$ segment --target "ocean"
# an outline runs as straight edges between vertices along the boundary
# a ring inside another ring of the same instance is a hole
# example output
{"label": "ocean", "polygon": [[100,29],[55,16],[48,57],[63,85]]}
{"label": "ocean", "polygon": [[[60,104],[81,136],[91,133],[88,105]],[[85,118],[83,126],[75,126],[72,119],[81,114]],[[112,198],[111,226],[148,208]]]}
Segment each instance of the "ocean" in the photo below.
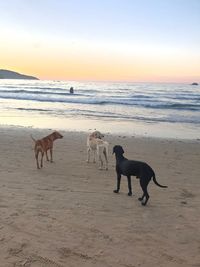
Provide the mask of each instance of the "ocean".
{"label": "ocean", "polygon": [[[1,108],[0,121],[0,125],[9,125],[74,131],[88,131],[96,129],[106,132],[134,136],[136,135],[175,138],[192,139],[200,139],[200,86],[193,86],[189,84],[167,83],[157,83],[93,82],[58,81],[26,80],[1,80],[0,82],[0,110]],[[70,86],[74,88],[74,95],[69,92]]]}

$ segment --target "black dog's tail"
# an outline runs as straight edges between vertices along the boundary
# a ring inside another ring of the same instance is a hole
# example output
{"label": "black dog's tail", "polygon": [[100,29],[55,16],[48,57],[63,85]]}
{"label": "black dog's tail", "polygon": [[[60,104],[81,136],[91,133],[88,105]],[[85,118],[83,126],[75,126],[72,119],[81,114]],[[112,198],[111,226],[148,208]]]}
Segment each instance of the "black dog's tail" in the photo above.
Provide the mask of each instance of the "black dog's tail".
{"label": "black dog's tail", "polygon": [[163,188],[167,188],[169,186],[164,186],[159,184],[156,179],[155,174],[153,176],[153,180],[156,185]]}

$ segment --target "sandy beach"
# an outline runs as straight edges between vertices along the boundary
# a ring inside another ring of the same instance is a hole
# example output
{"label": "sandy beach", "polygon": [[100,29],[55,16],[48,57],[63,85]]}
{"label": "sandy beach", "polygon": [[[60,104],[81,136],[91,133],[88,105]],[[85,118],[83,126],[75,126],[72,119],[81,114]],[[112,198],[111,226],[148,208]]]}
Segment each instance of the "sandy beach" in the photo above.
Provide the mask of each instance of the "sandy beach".
{"label": "sandy beach", "polygon": [[[35,129],[23,127],[0,127],[0,213],[0,266],[5,267],[44,267],[48,266],[69,267],[166,267],[200,267],[200,184],[199,180],[200,162],[200,140],[195,140],[161,139],[132,137],[107,134],[105,138],[109,143],[109,171],[98,170],[98,164],[86,163],[86,141],[87,133],[81,132],[61,132],[65,137],[54,142],[54,163],[44,162],[44,169],[37,170],[33,150],[33,144],[30,133],[37,139],[49,134],[54,130],[48,129]],[[127,181],[123,176],[120,194],[113,194],[116,184],[115,159],[112,153],[112,146],[118,143],[124,147],[126,157],[147,162],[155,170],[158,182],[164,185],[169,185],[167,189],[158,188],[152,181],[149,186],[150,199],[147,206],[143,207],[137,199],[142,193],[137,179],[132,178],[133,192],[133,197],[127,197]]]}

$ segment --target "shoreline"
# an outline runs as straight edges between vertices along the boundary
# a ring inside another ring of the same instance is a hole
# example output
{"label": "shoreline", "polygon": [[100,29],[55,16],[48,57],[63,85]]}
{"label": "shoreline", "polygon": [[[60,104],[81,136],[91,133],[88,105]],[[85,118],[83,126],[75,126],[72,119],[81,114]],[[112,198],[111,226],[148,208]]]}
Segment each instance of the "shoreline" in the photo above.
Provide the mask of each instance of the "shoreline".
{"label": "shoreline", "polygon": [[65,118],[53,116],[46,116],[42,115],[34,116],[35,115],[29,116],[26,114],[19,116],[18,114],[15,116],[9,114],[5,116],[0,115],[0,127],[22,127],[34,129],[51,129],[60,131],[83,132],[87,133],[90,131],[97,129],[106,134],[107,133],[114,135],[120,135],[140,137],[146,137],[168,139],[194,140],[198,140],[200,137],[199,133],[200,131],[200,127],[196,125],[177,123],[163,123],[156,122],[149,123],[134,121],[130,121],[105,119],[94,119],[75,117]]}
{"label": "shoreline", "polygon": [[[98,128],[90,128],[87,130],[61,129],[48,127],[44,128],[30,126],[14,125],[1,125],[0,123],[0,129],[7,131],[11,130],[11,131],[15,132],[15,131],[19,132],[22,130],[28,133],[28,134],[35,133],[33,132],[40,134],[47,135],[55,130],[64,133],[62,134],[77,135],[83,135],[87,137],[87,135],[93,131],[97,130],[101,130]],[[183,138],[175,137],[159,136],[154,136],[142,134],[130,134],[120,133],[114,132],[114,133],[107,131],[101,131],[105,136],[106,137],[120,139],[126,139],[126,138],[130,139],[132,138],[140,140],[154,140],[172,142],[196,143],[200,143],[200,138]]]}

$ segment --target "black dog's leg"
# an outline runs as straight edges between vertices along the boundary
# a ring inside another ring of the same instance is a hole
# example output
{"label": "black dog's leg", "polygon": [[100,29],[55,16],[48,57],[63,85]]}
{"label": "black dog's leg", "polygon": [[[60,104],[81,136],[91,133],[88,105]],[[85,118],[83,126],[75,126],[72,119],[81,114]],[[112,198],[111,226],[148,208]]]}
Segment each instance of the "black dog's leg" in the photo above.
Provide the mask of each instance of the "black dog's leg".
{"label": "black dog's leg", "polygon": [[112,192],[117,193],[118,193],[120,189],[121,178],[121,174],[118,174],[117,172],[117,189]]}
{"label": "black dog's leg", "polygon": [[131,176],[127,176],[128,185],[129,193],[128,191],[128,196],[132,196],[132,191],[131,180]]}
{"label": "black dog's leg", "polygon": [[[149,195],[147,189],[148,184],[150,180],[149,178],[140,178],[140,184],[143,191],[143,196],[140,198],[138,199],[140,200],[142,205],[145,206],[147,204],[149,197]],[[143,202],[143,200],[145,196],[145,200]]]}
{"label": "black dog's leg", "polygon": [[145,194],[143,194],[142,197],[139,197],[138,200],[141,201],[144,199]]}

